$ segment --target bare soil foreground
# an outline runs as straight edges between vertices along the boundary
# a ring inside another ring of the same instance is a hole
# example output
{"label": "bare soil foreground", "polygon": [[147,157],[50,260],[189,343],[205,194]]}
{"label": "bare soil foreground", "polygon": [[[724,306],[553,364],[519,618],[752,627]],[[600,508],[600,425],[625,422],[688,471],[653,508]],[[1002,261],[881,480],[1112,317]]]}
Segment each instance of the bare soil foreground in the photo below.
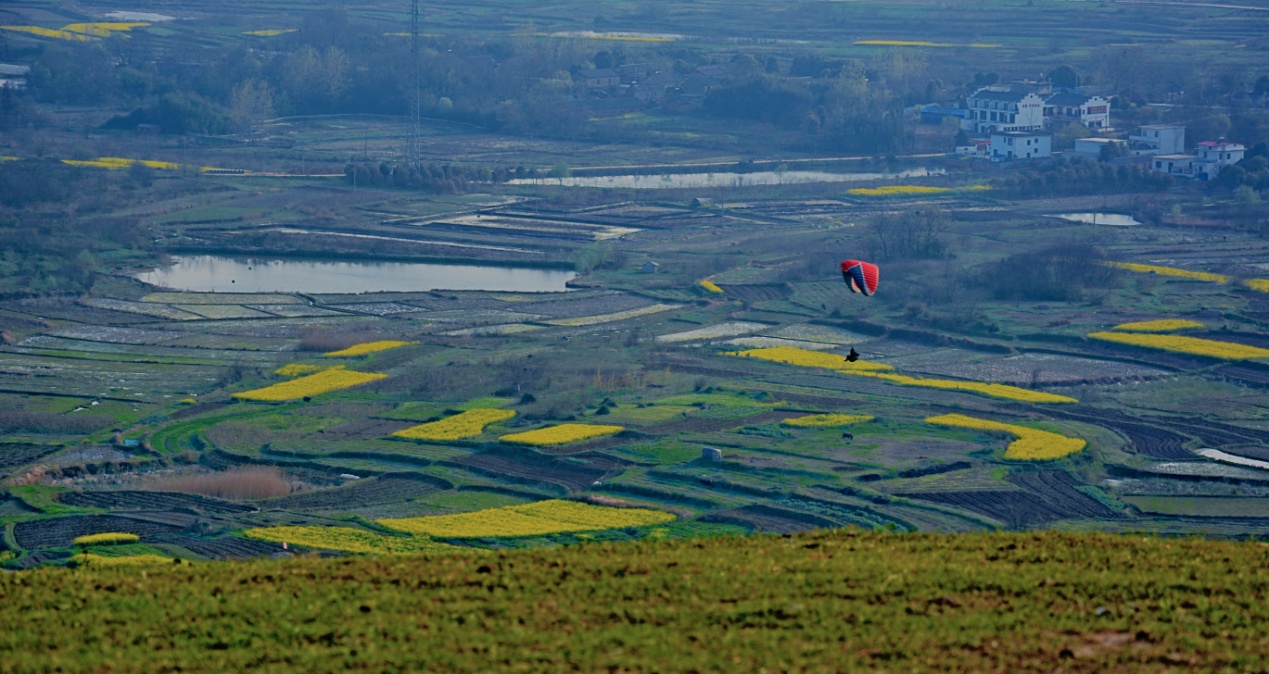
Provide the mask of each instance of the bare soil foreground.
{"label": "bare soil foreground", "polygon": [[0,575],[0,671],[560,671],[845,671],[1066,672],[1265,671],[1269,646],[1264,637],[1268,548],[1265,543],[1061,533],[940,535],[869,533],[839,528],[787,536],[719,537],[664,542],[592,543],[564,547],[422,555],[328,559],[315,557],[134,568],[45,569]]}

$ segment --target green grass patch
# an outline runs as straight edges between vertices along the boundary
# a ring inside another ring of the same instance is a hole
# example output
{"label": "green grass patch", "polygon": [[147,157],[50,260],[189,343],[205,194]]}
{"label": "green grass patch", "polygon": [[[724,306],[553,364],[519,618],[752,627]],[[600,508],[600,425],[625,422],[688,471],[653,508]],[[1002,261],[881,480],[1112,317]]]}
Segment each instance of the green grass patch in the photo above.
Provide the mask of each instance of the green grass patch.
{"label": "green grass patch", "polygon": [[[153,668],[158,658],[172,668],[238,672],[245,668],[321,670],[337,660],[342,668],[373,668],[386,660],[405,670],[429,670],[443,659],[446,671],[488,671],[492,668],[667,671],[714,670],[720,662],[741,662],[756,669],[859,671],[876,669],[880,658],[890,671],[1046,671],[1075,653],[1086,671],[1262,670],[1269,666],[1269,648],[1262,635],[1269,607],[1253,598],[1261,592],[1264,547],[1254,542],[1059,533],[911,535],[835,530],[783,537],[702,536],[707,530],[690,527],[691,541],[604,543],[513,550],[347,559],[304,558],[146,567],[145,571],[101,565],[31,574],[0,574],[7,610],[0,613],[7,663],[21,670],[83,670],[97,666],[105,648],[126,672]],[[166,649],[156,654],[146,635],[168,634]],[[650,527],[649,537],[673,537],[675,528]],[[1221,629],[1208,629],[1206,616],[1222,616]],[[65,606],[73,606],[79,626],[66,622]]]}

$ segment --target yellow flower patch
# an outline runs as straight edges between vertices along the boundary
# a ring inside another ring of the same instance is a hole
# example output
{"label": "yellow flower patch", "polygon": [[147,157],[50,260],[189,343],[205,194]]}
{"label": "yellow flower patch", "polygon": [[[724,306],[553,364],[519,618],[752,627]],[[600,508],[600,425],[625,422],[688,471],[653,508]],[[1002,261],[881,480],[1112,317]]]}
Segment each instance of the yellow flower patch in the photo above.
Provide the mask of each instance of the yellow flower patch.
{"label": "yellow flower patch", "polygon": [[590,424],[567,423],[529,431],[505,435],[498,438],[504,442],[539,446],[560,445],[614,434],[624,430],[623,426]]}
{"label": "yellow flower patch", "polygon": [[1180,330],[1205,328],[1204,324],[1196,321],[1183,319],[1160,319],[1160,320],[1133,322],[1116,325],[1112,329],[1117,331],[1140,332],[1170,332]]}
{"label": "yellow flower patch", "polygon": [[722,294],[724,291],[717,285],[713,282],[709,280],[704,280],[699,283],[700,286],[709,292],[718,294]]}
{"label": "yellow flower patch", "polygon": [[134,543],[139,541],[139,536],[131,533],[108,532],[104,533],[85,535],[74,538],[73,543],[82,546],[108,544]]}
{"label": "yellow flower patch", "polygon": [[1269,293],[1269,279],[1249,279],[1244,281],[1244,284],[1248,287],[1256,291]]}
{"label": "yellow flower patch", "polygon": [[292,377],[314,373],[325,369],[320,366],[310,364],[294,363],[290,363],[275,370],[274,374],[281,376]]}
{"label": "yellow flower patch", "polygon": [[824,368],[842,372],[885,371],[893,370],[892,366],[884,364],[860,360],[849,362],[842,355],[820,351],[815,351],[793,347],[769,347],[732,352],[726,354],[741,357],[752,358],[806,367]]}
{"label": "yellow flower patch", "polygon": [[830,414],[819,414],[787,419],[781,422],[782,425],[796,427],[841,427],[873,420],[875,416],[867,415]]}
{"label": "yellow flower patch", "polygon": [[1095,332],[1087,336],[1091,338],[1131,345],[1229,360],[1261,359],[1269,357],[1269,349],[1228,342],[1174,335],[1121,333],[1111,332]]}
{"label": "yellow flower patch", "polygon": [[437,441],[456,440],[481,435],[487,425],[507,420],[515,416],[515,411],[499,409],[471,409],[450,417],[436,421],[415,426],[395,432],[391,435],[408,439]]}
{"label": "yellow flower patch", "polygon": [[355,357],[402,347],[418,343],[419,342],[391,340],[382,340],[378,341],[357,344],[344,349],[325,353],[324,357]]}
{"label": "yellow flower patch", "polygon": [[149,26],[149,23],[141,22],[96,22],[92,23],[75,23],[64,26],[61,30],[99,37],[109,37],[112,32],[127,32],[134,28]]}
{"label": "yellow flower patch", "polygon": [[151,554],[145,554],[115,557],[111,556],[103,556],[89,553],[74,556],[74,560],[89,566],[103,566],[107,567],[126,566],[146,566],[159,564],[174,565],[172,558]]}
{"label": "yellow flower patch", "polygon": [[236,393],[232,397],[245,400],[276,402],[299,399],[305,397],[353,387],[381,379],[386,378],[387,374],[358,372],[336,367],[313,374],[259,389]]}
{"label": "yellow flower patch", "polygon": [[295,32],[299,29],[265,29],[261,30],[245,31],[241,34],[245,35],[267,37],[272,37]]}
{"label": "yellow flower patch", "polygon": [[52,29],[36,26],[2,25],[0,29],[17,32],[21,32],[39,36],[60,39],[83,41],[95,39],[87,35],[64,30]]}
{"label": "yellow flower patch", "polygon": [[948,414],[929,417],[924,420],[932,424],[1008,433],[1014,435],[1017,439],[1010,443],[1005,452],[1004,458],[1010,460],[1042,461],[1059,459],[1083,450],[1088,444],[1084,439],[1068,437],[1046,431],[1026,427],[980,419],[958,414]]}
{"label": "yellow flower patch", "polygon": [[406,537],[385,535],[350,527],[298,526],[278,526],[249,529],[243,533],[249,538],[318,549],[335,550],[356,553],[378,553],[395,554],[456,551],[466,549],[438,542],[425,537],[415,536]]}
{"label": "yellow flower patch", "polygon": [[829,369],[845,374],[870,377],[880,379],[901,385],[972,392],[992,397],[1036,403],[1073,403],[1078,401],[1074,398],[1001,384],[966,381],[920,378],[892,373],[893,368],[888,365],[863,361],[849,362],[839,355],[790,347],[771,347],[731,353],[727,355],[756,358],[807,367],[817,367]]}
{"label": "yellow flower patch", "polygon": [[1219,283],[1227,283],[1231,277],[1219,274],[1204,272],[1198,272],[1177,268],[1126,262],[1103,262],[1106,266],[1142,273],[1148,273],[1153,272],[1157,275]]}
{"label": "yellow flower patch", "polygon": [[913,377],[904,375],[880,372],[849,372],[858,376],[866,376],[881,379],[902,385],[938,389],[970,392],[997,398],[1034,403],[1077,403],[1078,400],[1067,396],[1031,390],[1003,384]]}
{"label": "yellow flower patch", "polygon": [[563,500],[548,500],[528,504],[489,509],[468,513],[427,517],[377,520],[383,526],[411,533],[443,538],[471,538],[531,536],[570,532],[604,530],[635,526],[646,526],[666,523],[674,520],[675,516],[669,513],[646,509],[616,508]]}

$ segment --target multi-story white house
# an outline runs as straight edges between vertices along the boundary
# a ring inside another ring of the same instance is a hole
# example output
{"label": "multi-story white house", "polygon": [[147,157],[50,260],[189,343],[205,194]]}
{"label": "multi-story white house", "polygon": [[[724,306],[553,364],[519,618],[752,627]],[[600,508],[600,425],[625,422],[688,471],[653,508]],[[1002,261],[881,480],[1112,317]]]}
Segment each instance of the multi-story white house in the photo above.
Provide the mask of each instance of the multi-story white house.
{"label": "multi-story white house", "polygon": [[987,87],[972,94],[966,101],[967,114],[961,123],[963,129],[974,133],[983,134],[994,132],[1035,131],[1041,129],[1044,123],[1044,99],[1035,93],[1010,90],[1006,87]]}
{"label": "multi-story white house", "polygon": [[1092,130],[1104,129],[1110,126],[1110,102],[1102,97],[1073,92],[1062,92],[1050,95],[1044,100],[1043,114],[1045,127],[1050,129],[1075,122],[1081,123]]}
{"label": "multi-story white house", "polygon": [[1052,93],[1049,88],[993,86],[978,90],[965,101],[967,113],[962,122],[962,128],[973,133],[985,134],[993,132],[1030,131],[1058,128],[1072,122],[1079,122],[1091,129],[1105,129],[1110,127],[1110,103],[1104,97],[1069,91]]}
{"label": "multi-story white house", "polygon": [[1223,167],[1235,164],[1243,159],[1246,147],[1240,144],[1223,141],[1206,141],[1196,144],[1197,154],[1193,164],[1193,171],[1196,178],[1208,180],[1215,178]]}
{"label": "multi-story white house", "polygon": [[992,132],[989,151],[990,158],[994,161],[1004,161],[1020,159],[1047,158],[1051,156],[1052,137],[1050,133],[1013,131],[1014,132]]}
{"label": "multi-story white house", "polygon": [[1208,180],[1216,178],[1224,167],[1235,164],[1243,159],[1245,152],[1245,145],[1223,141],[1204,141],[1196,146],[1197,154],[1167,154],[1152,156],[1151,170],[1177,175],[1193,176],[1195,179]]}
{"label": "multi-story white house", "polygon": [[1162,155],[1183,154],[1185,150],[1185,125],[1144,125],[1139,127],[1138,134],[1129,136],[1128,140],[1132,143],[1133,154],[1142,155]]}

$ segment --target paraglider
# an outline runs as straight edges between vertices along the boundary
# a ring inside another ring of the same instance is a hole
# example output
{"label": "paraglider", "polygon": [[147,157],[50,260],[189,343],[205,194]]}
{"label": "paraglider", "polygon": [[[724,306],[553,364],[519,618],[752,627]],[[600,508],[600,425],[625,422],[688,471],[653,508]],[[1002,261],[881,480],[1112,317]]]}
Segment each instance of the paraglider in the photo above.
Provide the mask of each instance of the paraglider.
{"label": "paraglider", "polygon": [[846,260],[841,263],[841,270],[845,281],[850,288],[852,292],[870,296],[876,291],[879,279],[879,271],[878,267],[870,263],[857,260]]}

